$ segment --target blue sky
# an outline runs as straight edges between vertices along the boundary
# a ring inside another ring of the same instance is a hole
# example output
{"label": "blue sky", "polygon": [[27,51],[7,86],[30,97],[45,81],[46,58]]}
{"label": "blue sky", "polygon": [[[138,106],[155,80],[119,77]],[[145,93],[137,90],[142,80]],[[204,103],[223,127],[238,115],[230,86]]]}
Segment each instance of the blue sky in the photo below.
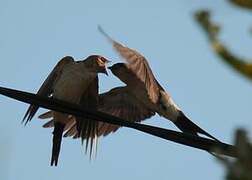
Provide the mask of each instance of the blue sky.
{"label": "blue sky", "polygon": [[[223,1],[176,0],[145,1],[141,0],[137,1],[110,0],[106,1],[68,1],[0,0],[0,20],[1,24],[0,35],[0,86],[4,86],[32,92],[36,92],[43,81],[60,58],[66,55],[70,55],[77,59],[83,59],[91,54],[101,54],[115,62],[122,61],[96,29],[99,23],[112,37],[132,48],[136,49],[146,56],[157,78],[164,88],[171,93],[177,103],[192,120],[215,136],[226,142],[232,142],[234,128],[244,127],[248,130],[252,129],[251,119],[252,115],[251,107],[252,101],[251,91],[252,87],[251,82],[238,75],[223,64],[219,60],[212,52],[206,38],[191,16],[195,10],[201,8],[207,8],[214,10],[213,19],[224,26],[221,35],[223,42],[228,43],[230,48],[245,57],[252,57],[251,44],[251,38],[248,34],[248,30],[251,26],[251,14],[247,11],[242,11]],[[190,179],[221,180],[224,176],[224,169],[208,153],[166,141],[126,128],[122,128],[116,133],[100,140],[98,150],[98,157],[94,160],[90,161],[79,141],[68,138],[63,141],[59,164],[57,168],[49,166],[51,151],[51,130],[41,128],[43,121],[35,119],[25,127],[20,123],[28,105],[0,96],[0,112],[1,116],[0,127],[0,179],[13,180],[25,180],[34,179],[39,180],[60,178],[61,180],[70,179],[146,179]],[[103,92],[122,84],[110,73],[110,77],[100,76],[100,91]],[[144,122],[145,123],[175,129],[171,123],[158,115]],[[40,112],[46,111],[42,108]]]}

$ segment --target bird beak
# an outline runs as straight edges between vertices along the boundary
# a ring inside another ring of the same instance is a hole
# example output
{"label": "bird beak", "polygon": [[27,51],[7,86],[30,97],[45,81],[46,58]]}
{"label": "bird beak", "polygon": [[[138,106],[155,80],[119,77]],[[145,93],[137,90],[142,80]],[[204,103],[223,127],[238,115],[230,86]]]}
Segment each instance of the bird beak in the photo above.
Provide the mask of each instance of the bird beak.
{"label": "bird beak", "polygon": [[105,67],[103,67],[105,68],[101,70],[101,73],[103,73],[107,75],[108,77],[108,73]]}

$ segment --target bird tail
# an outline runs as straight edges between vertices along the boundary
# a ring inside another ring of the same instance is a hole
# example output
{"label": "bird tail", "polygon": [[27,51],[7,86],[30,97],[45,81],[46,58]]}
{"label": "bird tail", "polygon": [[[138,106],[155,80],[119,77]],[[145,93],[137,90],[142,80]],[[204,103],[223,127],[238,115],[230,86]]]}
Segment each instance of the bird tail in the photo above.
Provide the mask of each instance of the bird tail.
{"label": "bird tail", "polygon": [[208,133],[204,130],[194,123],[188,118],[184,115],[184,113],[180,111],[180,113],[177,119],[174,124],[179,128],[182,132],[187,133],[189,134],[198,136],[198,132],[200,134],[202,134],[212,139],[217,141],[218,142],[222,142],[220,141],[216,138]]}
{"label": "bird tail", "polygon": [[54,124],[53,139],[52,158],[51,156],[51,166],[55,165],[56,167],[58,163],[58,161],[61,145],[62,136],[64,129],[64,127],[65,125],[59,122],[55,122]]}

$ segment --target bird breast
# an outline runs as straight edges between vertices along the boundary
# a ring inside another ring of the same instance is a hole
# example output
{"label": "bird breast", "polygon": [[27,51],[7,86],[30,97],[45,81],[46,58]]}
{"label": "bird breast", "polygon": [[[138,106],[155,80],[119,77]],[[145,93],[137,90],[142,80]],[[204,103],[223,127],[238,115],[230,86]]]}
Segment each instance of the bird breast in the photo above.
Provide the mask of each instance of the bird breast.
{"label": "bird breast", "polygon": [[96,76],[96,74],[90,71],[84,67],[77,64],[76,64],[65,67],[61,75],[56,83],[54,87],[53,97],[73,103],[79,103],[81,97],[85,91],[88,87],[90,83]]}
{"label": "bird breast", "polygon": [[179,114],[180,109],[179,108],[175,103],[171,97],[164,91],[161,90],[160,93],[160,98],[158,106],[159,107],[158,110],[158,114],[165,117],[174,122],[176,121]]}

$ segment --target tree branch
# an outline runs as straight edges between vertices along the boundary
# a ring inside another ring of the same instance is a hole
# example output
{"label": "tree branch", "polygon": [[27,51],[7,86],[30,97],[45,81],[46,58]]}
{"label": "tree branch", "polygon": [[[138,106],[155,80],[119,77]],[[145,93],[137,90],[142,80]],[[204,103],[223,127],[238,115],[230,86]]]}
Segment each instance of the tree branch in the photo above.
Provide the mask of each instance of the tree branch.
{"label": "tree branch", "polygon": [[251,60],[239,57],[230,51],[218,38],[218,34],[220,30],[220,26],[214,23],[210,20],[210,12],[206,10],[201,10],[195,13],[195,18],[206,34],[211,44],[214,51],[221,59],[224,62],[238,72],[247,78],[251,79],[252,81],[252,65]]}
{"label": "tree branch", "polygon": [[237,148],[237,158],[235,161],[221,157],[216,156],[218,160],[226,167],[227,171],[226,179],[231,180],[248,180],[252,179],[252,145],[249,140],[247,133],[244,129],[237,129],[235,135],[235,145]]}
{"label": "tree branch", "polygon": [[229,0],[229,2],[239,7],[247,9],[252,10],[252,1],[250,0]]}

